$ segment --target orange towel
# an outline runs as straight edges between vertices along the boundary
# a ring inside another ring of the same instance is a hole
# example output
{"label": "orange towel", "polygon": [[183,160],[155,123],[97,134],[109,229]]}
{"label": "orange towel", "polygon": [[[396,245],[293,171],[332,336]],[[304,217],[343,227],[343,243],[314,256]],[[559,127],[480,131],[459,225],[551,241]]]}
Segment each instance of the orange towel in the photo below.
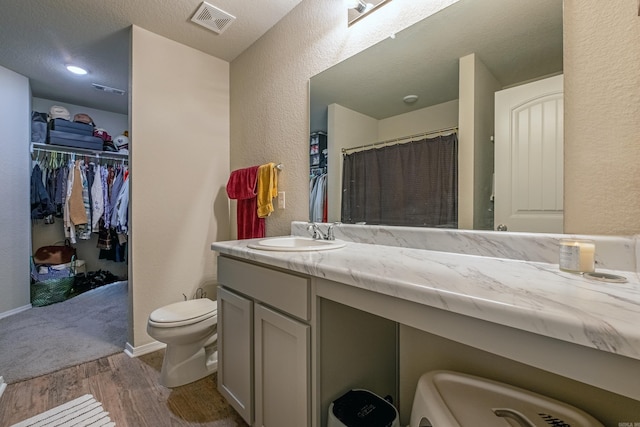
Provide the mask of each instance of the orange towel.
{"label": "orange towel", "polygon": [[272,199],[277,196],[277,174],[274,163],[268,163],[263,165],[259,166],[258,170],[257,185],[257,214],[259,218],[264,218],[270,215],[274,210]]}

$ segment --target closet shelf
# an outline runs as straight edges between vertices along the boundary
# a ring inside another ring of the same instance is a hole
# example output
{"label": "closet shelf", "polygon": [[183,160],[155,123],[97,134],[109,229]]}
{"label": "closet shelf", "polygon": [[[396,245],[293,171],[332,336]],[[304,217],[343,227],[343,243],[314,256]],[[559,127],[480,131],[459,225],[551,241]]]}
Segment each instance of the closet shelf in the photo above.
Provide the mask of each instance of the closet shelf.
{"label": "closet shelf", "polygon": [[32,143],[31,153],[38,151],[45,152],[73,154],[79,154],[104,159],[108,159],[128,161],[129,154],[114,152],[93,150],[73,147],[61,146],[52,144],[38,143]]}

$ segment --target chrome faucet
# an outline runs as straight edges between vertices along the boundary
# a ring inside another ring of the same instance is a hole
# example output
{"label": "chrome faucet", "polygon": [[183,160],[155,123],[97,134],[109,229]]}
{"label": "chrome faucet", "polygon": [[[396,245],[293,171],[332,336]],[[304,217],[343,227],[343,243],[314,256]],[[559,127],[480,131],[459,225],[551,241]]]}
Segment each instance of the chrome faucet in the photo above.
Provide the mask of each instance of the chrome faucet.
{"label": "chrome faucet", "polygon": [[321,231],[319,227],[316,223],[311,223],[307,226],[307,230],[311,235],[311,237],[315,240],[322,240],[324,239],[324,235]]}
{"label": "chrome faucet", "polygon": [[335,240],[334,231],[334,227],[341,224],[340,222],[336,222],[329,225],[328,229],[326,234],[322,232],[319,226],[315,223],[311,223],[307,226],[307,230],[311,235],[314,240],[328,240],[332,241]]}
{"label": "chrome faucet", "polygon": [[339,226],[342,223],[340,222],[335,222],[330,225],[329,226],[327,231],[326,240],[331,240],[331,241],[335,240],[334,232],[334,228],[335,226]]}

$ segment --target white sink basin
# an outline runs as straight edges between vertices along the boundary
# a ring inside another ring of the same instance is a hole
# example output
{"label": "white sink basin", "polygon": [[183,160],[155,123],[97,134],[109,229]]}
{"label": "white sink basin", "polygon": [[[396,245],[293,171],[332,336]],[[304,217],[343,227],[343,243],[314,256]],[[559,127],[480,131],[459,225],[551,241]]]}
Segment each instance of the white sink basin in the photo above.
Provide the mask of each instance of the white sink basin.
{"label": "white sink basin", "polygon": [[345,242],[340,240],[316,240],[307,237],[291,236],[285,237],[277,237],[265,239],[248,245],[250,248],[262,250],[279,251],[290,251],[294,252],[307,251],[321,251],[341,248],[345,246]]}

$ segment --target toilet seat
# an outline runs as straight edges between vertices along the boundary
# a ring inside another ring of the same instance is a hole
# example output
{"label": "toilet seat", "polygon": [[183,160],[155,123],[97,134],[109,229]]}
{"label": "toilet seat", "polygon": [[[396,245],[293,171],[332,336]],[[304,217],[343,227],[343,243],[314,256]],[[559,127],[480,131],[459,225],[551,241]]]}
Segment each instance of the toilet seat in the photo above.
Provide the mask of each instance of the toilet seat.
{"label": "toilet seat", "polygon": [[218,315],[217,314],[217,302],[205,298],[178,302],[157,309],[152,312],[149,317],[149,325],[160,328],[169,328],[194,324]]}

